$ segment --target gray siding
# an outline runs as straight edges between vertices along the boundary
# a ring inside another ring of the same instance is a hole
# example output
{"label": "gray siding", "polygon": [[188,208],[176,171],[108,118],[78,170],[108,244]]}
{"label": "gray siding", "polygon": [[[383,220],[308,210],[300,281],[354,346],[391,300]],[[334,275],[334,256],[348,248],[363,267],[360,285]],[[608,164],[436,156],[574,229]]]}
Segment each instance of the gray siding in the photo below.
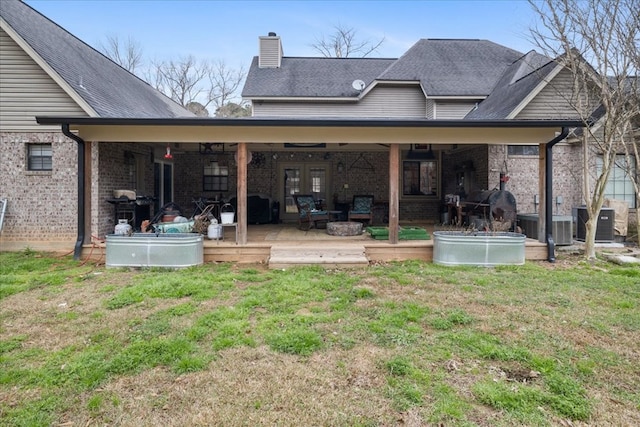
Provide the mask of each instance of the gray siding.
{"label": "gray siding", "polygon": [[4,30],[0,30],[0,106],[0,131],[44,131],[59,130],[59,126],[49,127],[38,125],[35,120],[36,115],[87,116],[77,103],[58,86],[53,79],[46,74],[9,36]]}
{"label": "gray siding", "polygon": [[259,42],[259,68],[279,68],[281,64],[282,53],[281,42],[279,38],[271,37],[260,37]]}
{"label": "gray siding", "polygon": [[425,118],[426,104],[424,95],[418,86],[414,87],[379,87],[375,88],[357,103],[319,102],[272,102],[266,101],[253,104],[254,116],[317,117],[347,117],[406,118]]}
{"label": "gray siding", "polygon": [[475,101],[436,101],[435,108],[435,119],[462,119],[475,107],[476,103]]}
{"label": "gray siding", "polygon": [[563,70],[548,84],[539,93],[521,112],[517,114],[516,119],[546,119],[575,118],[576,114],[574,110],[567,101],[570,97],[573,85],[573,79],[569,70]]}

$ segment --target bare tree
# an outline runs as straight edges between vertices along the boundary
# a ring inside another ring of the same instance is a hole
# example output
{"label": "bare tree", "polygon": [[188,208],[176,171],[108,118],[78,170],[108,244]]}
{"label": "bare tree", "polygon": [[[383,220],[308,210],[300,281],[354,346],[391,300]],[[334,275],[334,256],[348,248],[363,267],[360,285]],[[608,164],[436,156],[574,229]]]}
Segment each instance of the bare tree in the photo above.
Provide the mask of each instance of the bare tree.
{"label": "bare tree", "polygon": [[99,46],[100,51],[113,61],[130,72],[135,74],[143,62],[143,51],[139,43],[130,37],[123,41],[116,35],[107,36],[106,41]]}
{"label": "bare tree", "polygon": [[236,95],[245,75],[243,68],[236,70],[228,68],[223,61],[219,61],[209,68],[208,76],[209,84],[208,96],[209,102],[213,104],[218,109],[228,104]]}
{"label": "bare tree", "polygon": [[348,57],[366,57],[377,50],[385,41],[384,37],[377,41],[365,40],[358,40],[356,29],[346,27],[339,24],[334,26],[334,32],[329,35],[324,35],[317,39],[311,46],[313,48],[325,57],[347,58]]}
{"label": "bare tree", "polygon": [[147,80],[155,87],[174,100],[198,115],[208,115],[208,110],[211,106],[216,111],[236,99],[237,93],[244,78],[244,69],[235,70],[228,68],[223,61],[219,61],[213,65],[206,61],[197,61],[192,55],[176,60],[164,61],[155,63]]}
{"label": "bare tree", "polygon": [[[155,63],[151,72],[156,74],[153,83],[155,87],[180,104],[185,107],[191,103],[196,102],[205,89],[202,84],[209,72],[209,65],[205,62],[200,63],[191,55],[175,60],[163,61]],[[200,102],[205,109],[210,102]]]}
{"label": "bare tree", "polygon": [[589,218],[586,223],[585,254],[588,259],[595,259],[595,234],[600,210],[603,205],[607,181],[614,166],[617,153],[624,152],[631,121],[640,114],[637,104],[629,103],[629,93],[637,93],[637,80],[632,78],[637,72],[638,39],[640,35],[637,14],[640,9],[640,0],[528,0],[540,20],[540,25],[532,29],[532,36],[537,46],[568,70],[573,78],[573,89],[566,99],[576,112],[578,117],[591,125],[580,132],[583,151],[583,194]]}

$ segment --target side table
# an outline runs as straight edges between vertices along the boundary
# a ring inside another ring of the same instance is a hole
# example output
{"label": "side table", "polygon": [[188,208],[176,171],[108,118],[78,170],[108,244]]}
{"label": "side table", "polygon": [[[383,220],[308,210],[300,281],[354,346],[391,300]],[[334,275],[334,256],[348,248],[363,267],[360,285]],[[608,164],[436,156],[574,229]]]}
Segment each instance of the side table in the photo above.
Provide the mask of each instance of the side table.
{"label": "side table", "polygon": [[222,228],[221,235],[220,239],[217,240],[218,244],[220,240],[224,240],[224,228],[227,227],[234,227],[235,235],[235,242],[237,245],[238,239],[237,221],[233,223],[221,223]]}

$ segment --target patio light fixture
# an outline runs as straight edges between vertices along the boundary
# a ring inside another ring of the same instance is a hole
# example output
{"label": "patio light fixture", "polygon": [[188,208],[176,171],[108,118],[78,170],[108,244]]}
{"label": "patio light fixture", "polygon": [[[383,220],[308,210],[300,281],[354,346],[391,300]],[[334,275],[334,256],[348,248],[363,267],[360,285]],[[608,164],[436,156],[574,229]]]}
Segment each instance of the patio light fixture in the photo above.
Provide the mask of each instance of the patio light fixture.
{"label": "patio light fixture", "polygon": [[168,159],[173,159],[173,157],[171,153],[171,150],[169,145],[167,145],[166,150],[166,154],[165,152],[164,158],[170,160]]}

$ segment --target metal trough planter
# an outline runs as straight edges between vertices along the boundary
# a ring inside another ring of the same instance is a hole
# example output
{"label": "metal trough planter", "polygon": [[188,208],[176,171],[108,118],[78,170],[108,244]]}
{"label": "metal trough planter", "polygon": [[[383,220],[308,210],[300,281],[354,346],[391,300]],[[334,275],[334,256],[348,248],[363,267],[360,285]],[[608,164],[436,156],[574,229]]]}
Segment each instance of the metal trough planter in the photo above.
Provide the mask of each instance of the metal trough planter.
{"label": "metal trough planter", "polygon": [[434,231],[433,262],[437,264],[450,265],[473,265],[477,266],[520,265],[525,264],[525,242],[526,236],[522,234],[509,232],[476,232],[454,231]]}
{"label": "metal trough planter", "polygon": [[106,267],[157,267],[180,268],[203,264],[203,235],[195,233],[164,233],[160,234],[150,233],[135,233],[131,235],[106,235]]}

